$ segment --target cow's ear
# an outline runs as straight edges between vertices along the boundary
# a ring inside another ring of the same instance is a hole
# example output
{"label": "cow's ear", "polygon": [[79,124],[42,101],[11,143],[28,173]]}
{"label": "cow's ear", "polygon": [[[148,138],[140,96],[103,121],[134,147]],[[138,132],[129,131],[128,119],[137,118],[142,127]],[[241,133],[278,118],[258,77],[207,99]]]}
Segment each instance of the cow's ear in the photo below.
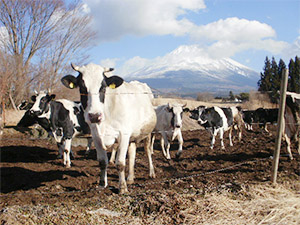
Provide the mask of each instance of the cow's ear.
{"label": "cow's ear", "polygon": [[112,76],[107,78],[106,76],[106,83],[109,88],[114,89],[120,86],[121,86],[124,81],[121,77],[117,76]]}
{"label": "cow's ear", "polygon": [[61,80],[62,84],[66,87],[72,89],[76,88],[78,86],[77,83],[77,78],[72,75],[68,75],[64,76]]}
{"label": "cow's ear", "polygon": [[50,95],[49,100],[54,100],[56,96],[57,95],[54,94]]}
{"label": "cow's ear", "polygon": [[183,108],[183,112],[190,112],[190,109],[188,108]]}
{"label": "cow's ear", "polygon": [[36,95],[32,95],[34,96],[31,96],[31,99],[34,103],[36,100]]}

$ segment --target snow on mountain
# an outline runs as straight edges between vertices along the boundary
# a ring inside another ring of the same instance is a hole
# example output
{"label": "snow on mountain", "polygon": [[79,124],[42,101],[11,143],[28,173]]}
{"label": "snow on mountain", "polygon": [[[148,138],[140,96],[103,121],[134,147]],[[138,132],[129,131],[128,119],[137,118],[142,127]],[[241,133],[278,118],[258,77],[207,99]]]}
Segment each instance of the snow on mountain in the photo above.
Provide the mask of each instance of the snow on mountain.
{"label": "snow on mountain", "polygon": [[259,79],[259,74],[247,67],[229,58],[214,59],[208,56],[202,49],[195,45],[191,46],[181,46],[163,57],[159,57],[154,60],[148,65],[136,71],[126,78],[129,80],[139,80],[148,83],[152,88],[167,92],[181,92],[185,93],[190,92],[203,92],[224,93],[229,91],[242,92],[257,89],[257,82]]}

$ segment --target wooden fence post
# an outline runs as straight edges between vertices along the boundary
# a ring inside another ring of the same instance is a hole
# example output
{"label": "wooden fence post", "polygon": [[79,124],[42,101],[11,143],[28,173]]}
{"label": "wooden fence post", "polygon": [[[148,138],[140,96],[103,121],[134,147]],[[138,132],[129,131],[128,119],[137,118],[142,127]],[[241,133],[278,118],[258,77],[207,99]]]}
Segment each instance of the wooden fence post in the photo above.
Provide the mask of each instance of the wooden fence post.
{"label": "wooden fence post", "polygon": [[280,94],[280,100],[278,116],[277,125],[277,135],[275,144],[275,148],[273,157],[272,170],[271,180],[273,184],[276,184],[277,174],[279,161],[280,151],[281,142],[283,129],[284,117],[285,108],[286,100],[286,95],[288,79],[288,73],[289,75],[288,69],[284,69],[282,73],[281,85]]}

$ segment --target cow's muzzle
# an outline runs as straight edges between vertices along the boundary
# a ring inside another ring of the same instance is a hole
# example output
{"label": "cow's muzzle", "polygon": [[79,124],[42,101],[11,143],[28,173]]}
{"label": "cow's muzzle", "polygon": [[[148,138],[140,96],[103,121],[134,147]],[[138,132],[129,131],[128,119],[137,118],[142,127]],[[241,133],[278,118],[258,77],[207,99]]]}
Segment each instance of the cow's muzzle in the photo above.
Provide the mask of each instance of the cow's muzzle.
{"label": "cow's muzzle", "polygon": [[206,123],[207,121],[208,120],[203,120],[199,118],[198,121],[199,124],[201,125]]}
{"label": "cow's muzzle", "polygon": [[35,116],[39,116],[43,113],[39,111],[38,111],[30,110],[30,114]]}
{"label": "cow's muzzle", "polygon": [[88,117],[91,123],[100,123],[102,119],[102,114],[94,113],[90,113],[89,112]]}

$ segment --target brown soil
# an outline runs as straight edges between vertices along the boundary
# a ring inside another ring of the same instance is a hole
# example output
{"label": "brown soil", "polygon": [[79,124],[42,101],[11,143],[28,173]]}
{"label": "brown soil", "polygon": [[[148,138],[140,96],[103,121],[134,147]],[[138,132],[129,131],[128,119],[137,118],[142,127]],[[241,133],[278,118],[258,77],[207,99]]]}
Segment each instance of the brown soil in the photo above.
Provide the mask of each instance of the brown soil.
{"label": "brown soil", "polygon": [[[163,156],[158,143],[154,147],[153,161],[155,166],[156,178],[151,180],[148,176],[148,165],[147,158],[142,148],[138,148],[137,153],[135,171],[135,183],[128,186],[130,196],[145,193],[154,193],[163,190],[188,190],[192,188],[199,192],[208,191],[228,186],[232,191],[239,190],[243,184],[269,182],[271,176],[272,158],[275,141],[275,127],[270,125],[271,135],[257,129],[253,132],[244,132],[241,144],[235,140],[233,148],[229,146],[227,134],[225,140],[226,150],[220,150],[220,143],[218,137],[214,150],[209,149],[210,139],[208,132],[204,130],[183,131],[184,145],[184,151],[179,159],[174,159],[178,146],[177,141],[171,145],[171,154],[172,160],[168,161]],[[76,202],[97,196],[105,202],[109,209],[109,196],[116,194],[118,190],[118,176],[116,168],[110,164],[108,171],[108,177],[109,187],[105,189],[98,189],[99,171],[94,148],[87,158],[84,154],[85,147],[73,147],[75,158],[70,169],[63,168],[62,159],[57,159],[57,146],[47,139],[31,139],[28,135],[17,132],[12,134],[5,133],[0,141],[1,153],[1,181],[0,208],[16,205],[61,204],[67,201]],[[295,158],[291,163],[286,154],[284,143],[279,165],[278,180],[281,182],[285,180],[300,180],[300,158],[293,145],[293,154]]]}

